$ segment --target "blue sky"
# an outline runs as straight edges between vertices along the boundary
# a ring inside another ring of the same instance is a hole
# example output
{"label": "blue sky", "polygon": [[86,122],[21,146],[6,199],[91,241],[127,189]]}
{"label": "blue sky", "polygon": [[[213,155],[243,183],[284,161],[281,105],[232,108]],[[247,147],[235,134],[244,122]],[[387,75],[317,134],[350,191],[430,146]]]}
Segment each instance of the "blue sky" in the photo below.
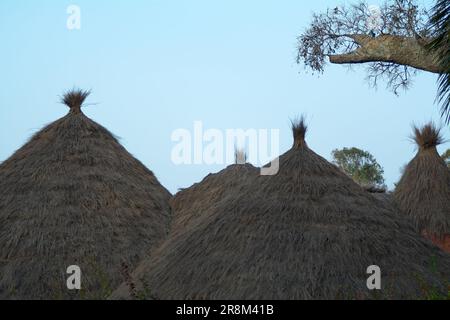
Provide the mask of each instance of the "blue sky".
{"label": "blue sky", "polygon": [[[308,25],[312,13],[347,2],[333,0],[323,1],[273,0],[223,1],[193,0],[107,1],[1,0],[0,5],[0,37],[2,44],[0,55],[0,161],[5,160],[42,126],[64,115],[68,110],[58,103],[58,97],[65,90],[75,86],[93,90],[85,113],[121,138],[121,143],[156,174],[159,180],[172,192],[202,179],[206,174],[220,170],[224,166],[190,165],[177,166],[171,162],[171,151],[175,144],[171,139],[171,133],[178,128],[193,129],[194,121],[201,120],[205,128],[280,128],[281,152],[286,151],[292,144],[289,119],[303,113],[307,113],[310,129],[307,140],[311,148],[329,160],[332,149],[353,146],[370,151],[384,168],[386,181],[390,188],[398,180],[401,166],[408,162],[416,151],[408,138],[412,123],[423,123],[432,119],[439,122],[438,108],[434,103],[436,88],[436,76],[420,72],[411,89],[396,97],[381,84],[377,91],[368,86],[363,67],[349,72],[345,67],[329,65],[322,76],[308,74],[295,63],[296,38]],[[71,3],[81,8],[81,30],[68,30],[66,9]],[[449,138],[447,127],[443,133]],[[439,151],[450,147],[447,143]]]}

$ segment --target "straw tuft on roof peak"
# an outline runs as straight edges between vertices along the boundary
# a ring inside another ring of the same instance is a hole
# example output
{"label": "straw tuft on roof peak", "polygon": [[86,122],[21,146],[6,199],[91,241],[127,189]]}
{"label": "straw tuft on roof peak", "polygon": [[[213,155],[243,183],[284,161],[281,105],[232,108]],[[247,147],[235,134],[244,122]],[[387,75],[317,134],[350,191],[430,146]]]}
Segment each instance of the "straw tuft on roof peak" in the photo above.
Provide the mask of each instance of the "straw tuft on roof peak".
{"label": "straw tuft on roof peak", "polygon": [[77,113],[81,112],[81,106],[82,108],[84,102],[91,92],[90,90],[84,90],[76,88],[74,88],[64,93],[64,94],[61,99],[61,103],[62,103],[69,107],[71,112]]}
{"label": "straw tuft on roof peak", "polygon": [[293,147],[296,148],[306,145],[305,138],[308,128],[306,124],[306,120],[305,115],[301,115],[300,118],[297,118],[293,120],[291,120],[291,126],[293,133],[294,142],[293,143]]}
{"label": "straw tuft on roof peak", "polygon": [[441,135],[441,128],[436,126],[433,122],[431,122],[420,128],[414,125],[413,128],[413,134],[412,139],[416,142],[420,149],[427,149],[435,147],[438,145],[443,143],[443,139]]}
{"label": "straw tuft on roof peak", "polygon": [[235,151],[235,164],[245,164],[247,161],[247,155],[244,149],[236,148]]}

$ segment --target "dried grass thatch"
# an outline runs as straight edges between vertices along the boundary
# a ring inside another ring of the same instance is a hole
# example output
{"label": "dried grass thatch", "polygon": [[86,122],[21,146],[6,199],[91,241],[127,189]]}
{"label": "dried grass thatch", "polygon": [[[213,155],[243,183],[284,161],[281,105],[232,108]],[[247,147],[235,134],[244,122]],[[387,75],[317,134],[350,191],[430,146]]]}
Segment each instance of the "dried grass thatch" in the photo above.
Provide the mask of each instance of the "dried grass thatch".
{"label": "dried grass thatch", "polygon": [[383,193],[370,193],[373,197],[379,200],[384,203],[384,204],[388,206],[392,206],[395,205],[393,201],[392,193],[388,193],[387,192]]}
{"label": "dried grass thatch", "polygon": [[[122,263],[132,268],[167,235],[170,221],[169,192],[160,185],[153,173],[124,149],[108,130],[90,119],[79,110],[88,93],[81,91],[71,91],[62,98],[71,109],[68,115],[50,124],[34,135],[27,143],[0,166],[0,299],[40,299],[101,298],[123,281],[120,270]],[[68,265],[79,265],[82,271],[81,292],[68,291],[66,284]]]}
{"label": "dried grass thatch", "polygon": [[[381,201],[384,205],[393,207],[394,203],[392,197],[392,193],[387,191],[385,187],[380,187],[372,185],[361,185],[362,188],[371,195],[375,198]],[[397,208],[390,208],[395,210]]]}
{"label": "dried grass thatch", "polygon": [[414,127],[414,140],[418,146],[418,151],[416,155],[406,167],[394,193],[394,198],[402,213],[408,216],[412,220],[417,231],[426,234],[432,238],[444,240],[446,236],[450,236],[450,172],[444,161],[439,155],[436,148],[437,145],[443,142],[439,129],[432,122],[421,128]]}
{"label": "dried grass thatch", "polygon": [[305,139],[307,131],[306,119],[305,115],[303,115],[296,119],[295,120],[291,120],[291,127],[293,135],[293,147],[295,148],[303,146],[305,143]]}
{"label": "dried grass thatch", "polygon": [[420,149],[426,150],[427,149],[434,148],[439,145],[443,143],[443,140],[440,131],[442,130],[433,123],[429,123],[421,128],[414,126],[413,127],[414,134],[413,134],[412,138],[416,143]]}
{"label": "dried grass thatch", "polygon": [[61,98],[61,102],[70,108],[70,112],[74,112],[77,113],[81,112],[81,106],[82,108],[84,102],[91,92],[90,90],[84,90],[75,88],[66,92]]}
{"label": "dried grass thatch", "polygon": [[210,213],[214,212],[216,206],[223,201],[228,201],[230,196],[232,197],[237,193],[245,192],[245,188],[249,184],[251,180],[259,174],[259,170],[251,164],[248,163],[244,164],[234,164],[217,173],[206,176],[201,182],[197,183],[192,186],[177,193],[171,201],[173,216],[172,232],[184,231],[191,223],[199,218],[206,218]]}
{"label": "dried grass thatch", "polygon": [[[216,206],[212,212],[192,226],[170,238],[156,251],[152,258],[143,262],[133,273],[137,286],[149,289],[158,299],[325,299],[412,298],[423,297],[424,283],[440,293],[446,293],[450,267],[450,258],[415,232],[410,224],[365,191],[337,168],[312,151],[304,141],[294,141],[293,148],[280,157],[280,172],[273,176],[257,176],[242,190],[238,190]],[[382,291],[368,291],[366,284],[368,276],[366,272],[369,265],[379,265],[382,271]],[[111,299],[130,298],[129,290],[124,283],[112,294]],[[303,122],[294,125],[294,139],[302,139],[307,128]],[[295,128],[304,128],[296,132]]]}
{"label": "dried grass thatch", "polygon": [[247,155],[245,151],[245,150],[236,148],[238,149],[235,149],[235,164],[246,164],[247,162]]}

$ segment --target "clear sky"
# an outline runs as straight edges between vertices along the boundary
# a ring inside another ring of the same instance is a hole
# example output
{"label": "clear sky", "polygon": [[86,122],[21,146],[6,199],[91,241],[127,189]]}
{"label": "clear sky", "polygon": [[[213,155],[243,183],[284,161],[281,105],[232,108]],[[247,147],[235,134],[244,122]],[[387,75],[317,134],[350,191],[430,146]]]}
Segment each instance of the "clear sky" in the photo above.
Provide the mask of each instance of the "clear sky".
{"label": "clear sky", "polygon": [[[171,139],[171,133],[178,128],[193,130],[194,120],[202,120],[205,129],[252,128],[280,128],[281,152],[286,151],[292,144],[289,119],[303,113],[307,113],[310,128],[307,140],[313,150],[329,160],[332,149],[353,146],[370,151],[384,168],[386,181],[390,188],[398,180],[401,166],[411,159],[416,149],[408,139],[413,121],[420,124],[431,119],[439,122],[438,108],[434,103],[436,88],[436,76],[424,73],[419,74],[412,88],[396,97],[381,84],[377,91],[368,86],[363,67],[350,72],[343,66],[329,66],[321,77],[310,75],[295,63],[297,35],[310,23],[311,14],[347,2],[336,0],[319,1],[269,0],[188,0],[107,1],[1,0],[0,5],[0,161],[5,160],[42,126],[63,116],[68,109],[57,102],[62,92],[75,86],[93,90],[85,113],[121,138],[121,143],[156,174],[161,183],[173,192],[200,180],[208,173],[220,170],[224,166],[192,165],[174,165],[171,160],[171,151],[175,144]],[[66,27],[67,7],[73,3],[81,8],[81,30],[70,30]],[[448,127],[444,131],[446,138],[450,137]],[[447,143],[439,151],[450,147]]]}

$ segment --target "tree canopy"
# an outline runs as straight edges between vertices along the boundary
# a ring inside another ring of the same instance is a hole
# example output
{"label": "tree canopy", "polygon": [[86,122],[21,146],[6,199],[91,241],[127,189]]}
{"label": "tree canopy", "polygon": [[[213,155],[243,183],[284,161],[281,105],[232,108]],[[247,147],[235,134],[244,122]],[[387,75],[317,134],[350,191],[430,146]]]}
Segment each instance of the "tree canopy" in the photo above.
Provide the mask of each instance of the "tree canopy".
{"label": "tree canopy", "polygon": [[384,172],[383,168],[379,165],[374,156],[367,151],[366,151],[354,147],[350,148],[344,148],[340,150],[336,149],[332,151],[332,161],[356,182],[365,187],[373,187],[385,189],[384,178],[383,176]]}
{"label": "tree canopy", "polygon": [[[374,6],[362,1],[352,5],[338,6],[323,13],[317,13],[313,15],[312,22],[298,38],[298,47],[297,62],[313,72],[323,72],[328,61],[334,64],[345,64],[349,66],[363,64],[367,65],[367,79],[372,86],[377,86],[379,80],[383,79],[387,81],[387,87],[397,94],[401,88],[407,89],[411,84],[411,80],[418,71],[427,71],[440,75],[440,97],[449,92],[449,38],[448,34],[449,22],[449,0],[438,0],[438,5],[430,12],[417,4],[415,0],[387,0],[382,6]],[[450,120],[449,99],[447,95],[442,111],[447,121]]]}
{"label": "tree canopy", "polygon": [[443,158],[447,165],[450,170],[450,149],[448,149],[440,156]]}

